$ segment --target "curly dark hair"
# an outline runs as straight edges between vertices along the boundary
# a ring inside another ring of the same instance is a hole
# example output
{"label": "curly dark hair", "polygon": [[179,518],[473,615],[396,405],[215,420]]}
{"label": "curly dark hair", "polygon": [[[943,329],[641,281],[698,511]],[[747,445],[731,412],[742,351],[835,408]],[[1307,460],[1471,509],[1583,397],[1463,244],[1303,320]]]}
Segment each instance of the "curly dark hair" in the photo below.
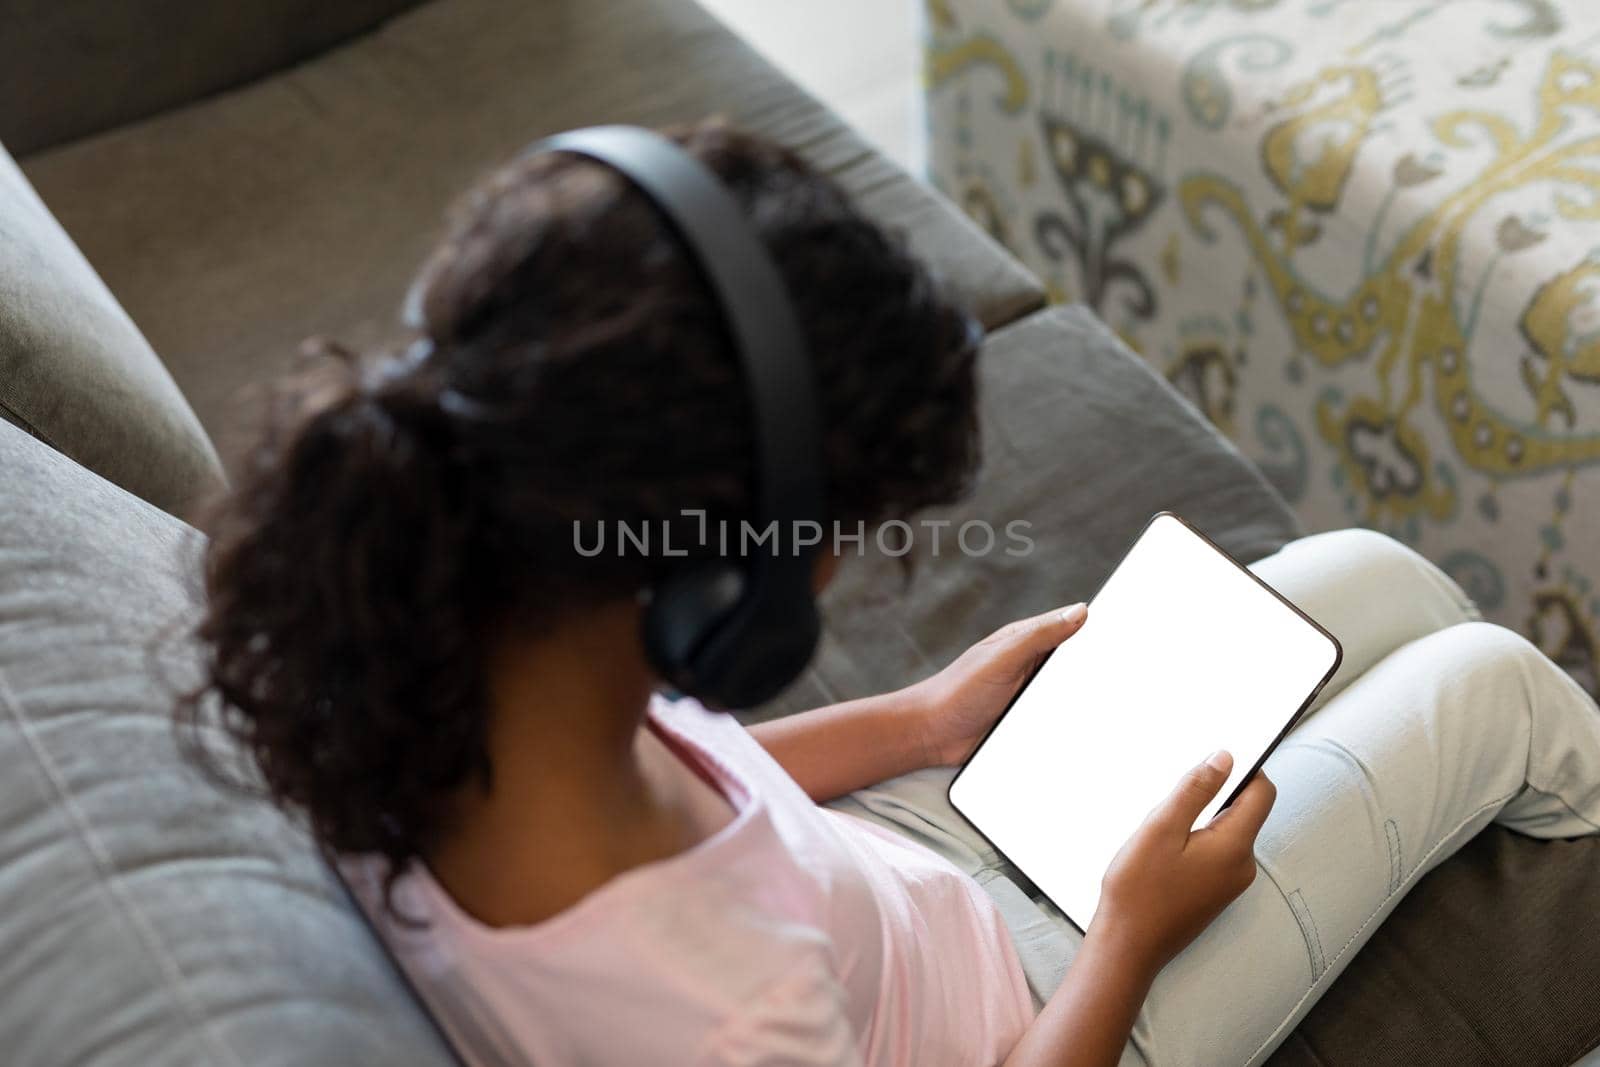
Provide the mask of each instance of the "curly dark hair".
{"label": "curly dark hair", "polygon": [[[396,874],[435,841],[444,798],[474,778],[490,783],[485,655],[500,626],[545,627],[576,609],[634,595],[659,580],[667,560],[644,553],[576,553],[574,521],[681,522],[684,508],[733,522],[752,517],[752,435],[743,383],[717,306],[655,207],[610,169],[570,154],[525,155],[496,170],[471,194],[419,276],[408,303],[415,344],[361,356],[324,342],[324,358],[277,389],[266,428],[233,489],[202,522],[212,536],[204,562],[203,683],[183,700],[183,721],[198,725],[212,706],[278,803],[305,815],[320,844],[336,853],[380,853]],[[816,368],[828,512],[844,522],[876,522],[959,497],[976,462],[974,348],[970,322],[898,241],[855,210],[837,186],[781,147],[713,121],[669,133],[726,183],[772,254],[796,306]]]}

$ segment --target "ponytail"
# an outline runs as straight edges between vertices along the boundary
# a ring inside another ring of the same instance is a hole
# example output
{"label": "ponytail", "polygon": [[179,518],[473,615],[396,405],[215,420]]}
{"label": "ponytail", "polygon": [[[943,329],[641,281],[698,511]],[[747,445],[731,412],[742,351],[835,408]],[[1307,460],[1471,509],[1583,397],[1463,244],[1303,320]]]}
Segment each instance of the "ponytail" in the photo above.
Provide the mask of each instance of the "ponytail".
{"label": "ponytail", "polygon": [[323,364],[291,381],[275,398],[266,436],[237,488],[213,516],[203,575],[208,604],[197,631],[206,655],[207,685],[184,698],[186,718],[195,721],[206,691],[220,695],[225,725],[253,759],[270,794],[307,814],[316,838],[335,851],[381,853],[397,871],[424,846],[442,793],[487,775],[486,717],[481,665],[483,629],[472,573],[473,501],[452,458],[451,427],[422,374],[395,374],[396,359],[363,362],[341,347],[322,345]]}

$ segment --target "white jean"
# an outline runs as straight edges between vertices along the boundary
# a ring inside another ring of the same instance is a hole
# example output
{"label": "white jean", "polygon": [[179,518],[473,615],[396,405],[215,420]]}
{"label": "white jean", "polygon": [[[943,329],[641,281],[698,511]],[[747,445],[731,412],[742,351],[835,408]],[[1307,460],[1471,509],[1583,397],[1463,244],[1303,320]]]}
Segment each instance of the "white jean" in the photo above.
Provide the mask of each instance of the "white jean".
{"label": "white jean", "polygon": [[[1258,1064],[1282,1042],[1414,883],[1492,821],[1535,837],[1560,838],[1600,832],[1600,708],[1577,684],[1523,637],[1483,621],[1461,588],[1414,551],[1380,534],[1354,528],[1301,538],[1251,568],[1335,634],[1344,646],[1344,662],[1313,708],[1265,764],[1279,797],[1257,843],[1258,876],[1252,886],[1160,974],[1137,1020],[1124,1067]],[[1082,937],[950,808],[944,794],[951,770],[922,771],[838,802],[839,807],[904,832],[944,855],[985,885],[1005,916],[1036,995],[1042,1002],[1057,986]]]}

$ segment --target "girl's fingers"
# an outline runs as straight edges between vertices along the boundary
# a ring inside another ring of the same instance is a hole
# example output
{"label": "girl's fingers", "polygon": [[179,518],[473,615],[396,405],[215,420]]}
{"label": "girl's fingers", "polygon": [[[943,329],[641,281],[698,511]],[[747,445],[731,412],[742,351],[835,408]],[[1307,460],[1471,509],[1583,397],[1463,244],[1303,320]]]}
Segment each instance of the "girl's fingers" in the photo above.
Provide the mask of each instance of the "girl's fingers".
{"label": "girl's fingers", "polygon": [[1170,794],[1153,812],[1151,819],[1181,830],[1186,834],[1205,807],[1218,794],[1232,768],[1232,757],[1227,751],[1219,751],[1187,773]]}
{"label": "girl's fingers", "polygon": [[1268,816],[1276,798],[1276,787],[1263,772],[1257,772],[1231,804],[1210,823],[1207,829],[1215,828],[1226,834],[1236,836],[1248,843],[1253,843]]}
{"label": "girl's fingers", "polygon": [[1087,604],[1079,603],[1014,622],[1001,629],[994,636],[1005,648],[1007,653],[1029,658],[1051,651],[1078,630],[1087,618]]}

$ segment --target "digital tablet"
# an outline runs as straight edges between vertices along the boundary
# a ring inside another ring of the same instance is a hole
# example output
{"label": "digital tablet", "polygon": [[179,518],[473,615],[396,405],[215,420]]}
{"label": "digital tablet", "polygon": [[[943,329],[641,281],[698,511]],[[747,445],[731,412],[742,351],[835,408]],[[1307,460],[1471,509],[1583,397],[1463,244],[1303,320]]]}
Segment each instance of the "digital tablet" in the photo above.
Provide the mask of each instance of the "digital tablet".
{"label": "digital tablet", "polygon": [[1086,929],[1098,905],[1102,876],[1123,844],[1188,771],[1222,748],[1235,757],[1228,781],[1194,824],[1201,827],[1230,802],[1336,670],[1342,655],[1338,640],[1186,522],[1164,511],[1153,518],[1091,601],[1083,626],[1044,661],[955,777],[948,792],[953,806],[1080,929]]}

